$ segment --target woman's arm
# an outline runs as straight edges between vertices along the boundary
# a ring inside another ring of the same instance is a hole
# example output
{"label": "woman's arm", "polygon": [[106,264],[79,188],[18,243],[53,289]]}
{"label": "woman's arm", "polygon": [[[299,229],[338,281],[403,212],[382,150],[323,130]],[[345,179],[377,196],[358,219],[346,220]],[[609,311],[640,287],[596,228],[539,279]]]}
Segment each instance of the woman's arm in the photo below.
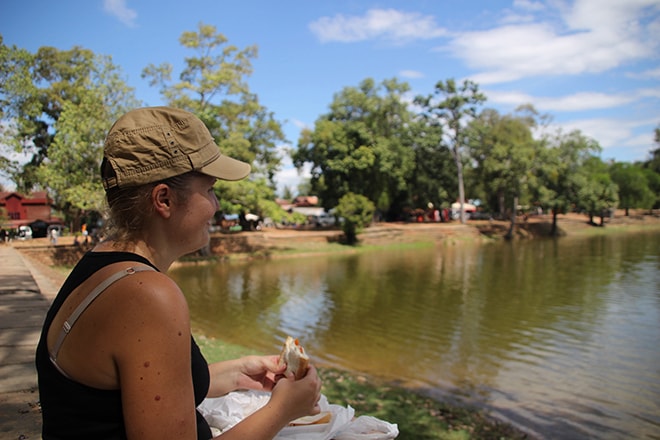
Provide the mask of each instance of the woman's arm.
{"label": "woman's arm", "polygon": [[129,439],[144,440],[176,438],[193,440],[197,438],[194,392],[191,374],[190,324],[186,300],[177,285],[163,274],[149,272],[133,275],[117,294],[122,300],[122,310],[112,315],[117,318],[114,326],[115,350],[113,355],[119,379],[126,430]]}

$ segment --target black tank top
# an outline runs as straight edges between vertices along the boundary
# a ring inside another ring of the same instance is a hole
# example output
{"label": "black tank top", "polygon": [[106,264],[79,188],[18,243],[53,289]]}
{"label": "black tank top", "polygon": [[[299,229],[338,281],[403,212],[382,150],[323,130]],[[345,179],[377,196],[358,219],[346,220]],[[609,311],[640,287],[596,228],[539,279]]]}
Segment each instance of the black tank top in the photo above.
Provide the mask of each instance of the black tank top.
{"label": "black tank top", "polygon": [[[67,439],[87,439],[104,440],[126,439],[120,391],[96,389],[71,380],[59,372],[50,360],[46,343],[48,330],[56,314],[70,293],[78,286],[101,268],[113,263],[127,261],[143,263],[155,268],[148,260],[136,254],[124,252],[87,252],[69,275],[47,313],[36,353],[36,363],[43,423],[42,436],[44,440]],[[208,365],[193,338],[191,344],[191,361],[195,400],[196,405],[200,404],[207,394],[210,383]],[[197,431],[199,440],[209,440],[212,436],[209,426],[199,412],[197,412]]]}

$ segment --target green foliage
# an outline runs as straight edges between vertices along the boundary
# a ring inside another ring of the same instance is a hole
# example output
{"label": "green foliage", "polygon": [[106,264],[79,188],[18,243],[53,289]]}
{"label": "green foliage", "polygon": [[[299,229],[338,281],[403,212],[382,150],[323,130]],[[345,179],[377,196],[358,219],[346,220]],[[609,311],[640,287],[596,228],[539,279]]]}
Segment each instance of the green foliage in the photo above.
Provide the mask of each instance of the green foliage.
{"label": "green foliage", "polygon": [[401,199],[405,199],[414,172],[415,158],[412,141],[413,137],[408,133],[413,116],[403,98],[410,86],[393,80],[387,80],[378,85],[371,79],[366,79],[357,87],[347,87],[335,95],[330,107],[330,112],[318,118],[313,130],[302,130],[297,149],[292,155],[294,164],[300,168],[306,163],[311,164],[311,185],[312,193],[318,194],[325,208],[330,209],[336,205],[341,197],[350,192],[363,195],[369,199],[381,202],[379,209],[388,210]]}
{"label": "green foliage", "polygon": [[[184,32],[179,40],[182,46],[194,52],[195,56],[184,58],[185,67],[180,73],[176,82],[171,79],[173,68],[168,62],[157,66],[151,64],[143,70],[142,77],[150,79],[150,84],[160,86],[160,92],[169,105],[191,111],[203,120],[213,135],[224,154],[249,162],[253,167],[253,175],[265,177],[274,188],[273,180],[282,163],[276,148],[277,144],[285,141],[280,123],[274,119],[273,114],[260,104],[256,95],[250,92],[246,78],[253,73],[252,61],[257,55],[257,46],[251,46],[241,50],[229,44],[227,38],[216,30],[212,25],[199,24],[197,31]],[[248,185],[247,181],[233,183],[237,186]]]}
{"label": "green foliage", "polygon": [[542,149],[537,160],[539,165],[538,172],[539,185],[535,189],[533,201],[546,209],[551,209],[553,216],[553,225],[550,233],[555,236],[558,232],[557,223],[557,215],[575,209],[587,209],[584,207],[592,202],[584,202],[594,197],[590,190],[592,177],[585,166],[589,161],[598,159],[596,155],[602,150],[594,140],[585,136],[578,130],[565,134],[560,131],[551,136],[547,135],[542,137],[541,142]]}
{"label": "green foliage", "polygon": [[[443,134],[447,141],[455,162],[458,187],[458,198],[462,206],[465,201],[465,189],[463,169],[467,160],[462,149],[468,144],[466,133],[463,129],[468,122],[477,116],[477,107],[486,101],[486,96],[479,91],[477,83],[466,79],[459,87],[453,78],[446,81],[440,81],[436,84],[434,93],[427,96],[419,96],[415,98],[415,103],[421,107],[423,116],[429,125],[442,127]],[[465,213],[461,211],[461,222],[465,223]]]}
{"label": "green foliage", "polygon": [[529,204],[532,196],[532,192],[537,186],[538,167],[543,163],[537,160],[541,152],[539,142],[532,137],[534,122],[524,117],[513,115],[500,116],[496,110],[485,110],[471,123],[466,131],[468,138],[469,153],[474,163],[473,177],[485,183],[482,188],[483,200],[492,211],[496,207],[503,218],[505,211],[515,209],[514,204]]}
{"label": "green foliage", "polygon": [[655,194],[655,201],[650,208],[655,209],[660,208],[660,172],[657,172],[649,168],[644,168],[643,170],[647,180],[649,189],[654,196]]}
{"label": "green foliage", "polygon": [[[465,200],[466,187],[471,198],[480,197],[489,209],[504,212],[507,206],[537,204],[558,213],[578,208],[596,216],[620,203],[623,208],[648,208],[660,206],[660,147],[652,151],[650,160],[636,165],[614,164],[609,170],[596,155],[601,151],[597,143],[577,131],[533,138],[532,131],[549,118],[538,115],[532,106],[524,106],[512,115],[503,116],[490,109],[477,114],[477,109],[486,99],[474,82],[439,81],[430,95],[416,97],[410,106],[409,85],[393,79],[378,83],[368,77],[356,87],[346,87],[334,96],[327,113],[318,118],[313,129],[303,130],[292,156],[295,167],[311,166],[311,179],[297,187],[297,195],[317,194],[326,210],[335,207],[345,195],[362,195],[387,220],[398,220],[406,210],[426,207],[429,202],[445,209],[456,199]],[[0,147],[0,174],[10,177],[21,192],[46,189],[69,221],[101,208],[102,194],[98,173],[103,140],[111,122],[128,109],[139,105],[111,59],[77,46],[65,51],[43,46],[35,53],[4,45],[0,35]],[[252,163],[252,178],[237,182],[219,182],[216,188],[223,213],[251,212],[277,220],[294,220],[274,203],[275,175],[282,165],[277,146],[285,141],[280,124],[249,89],[247,79],[252,73],[258,47],[236,48],[213,26],[200,24],[196,30],[182,33],[179,43],[194,53],[173,82],[173,67],[168,63],[147,66],[143,73],[171,105],[192,111],[206,123],[224,153]],[[30,159],[24,164],[9,159],[15,152]],[[660,146],[660,126],[655,129],[655,141]],[[292,198],[295,192],[287,188],[285,198]]]}
{"label": "green foliage", "polygon": [[52,47],[42,47],[33,55],[21,49],[2,46],[2,64],[0,76],[9,80],[1,86],[0,93],[3,100],[3,117],[11,120],[11,130],[2,142],[12,146],[15,151],[31,157],[27,164],[19,168],[15,168],[12,177],[20,191],[27,192],[38,186],[43,186],[36,171],[47,157],[56,132],[55,126],[64,108],[66,103],[80,104],[88,90],[97,86],[105,80],[106,68],[116,69],[109,61],[105,62],[91,51],[80,47],[62,51]]}
{"label": "green foliage", "polygon": [[593,223],[593,217],[596,216],[604,217],[609,211],[617,206],[618,200],[618,187],[612,180],[608,171],[607,165],[599,157],[591,157],[586,160],[581,174],[577,178],[582,181],[579,187],[577,197],[577,208],[585,211],[590,217],[590,222]]}
{"label": "green foliage", "polygon": [[642,208],[651,209],[656,202],[658,197],[657,193],[652,192],[644,169],[640,166],[627,163],[616,162],[610,168],[610,173],[612,180],[618,187],[618,196],[620,207],[624,208],[627,214],[630,208]]}
{"label": "green foliage", "polygon": [[48,156],[37,169],[38,180],[48,188],[57,205],[63,208],[69,217],[76,217],[86,211],[102,212],[104,204],[104,195],[99,172],[103,151],[103,142],[112,123],[122,114],[137,105],[131,90],[123,82],[109,59],[99,58],[95,65],[98,69],[99,80],[86,89],[77,92],[77,101],[63,101],[59,118],[54,125],[55,133],[48,151]]}
{"label": "green foliage", "polygon": [[56,209],[64,213],[67,220],[76,220],[85,210],[100,210],[103,196],[98,172],[102,156],[102,144],[111,123],[125,110],[139,105],[131,89],[122,81],[120,69],[114,65],[109,57],[99,56],[88,50],[78,47],[64,51],[49,47],[40,47],[35,55],[20,49],[2,46],[0,76],[6,79],[0,89],[3,105],[3,117],[9,120],[9,129],[2,133],[2,143],[13,146],[14,151],[32,156],[28,163],[21,167],[5,162],[19,191],[28,192],[36,187],[46,190],[55,202]]}
{"label": "green foliage", "polygon": [[345,235],[348,244],[354,244],[357,239],[357,235],[364,228],[371,223],[375,209],[374,204],[364,196],[352,193],[347,193],[340,199],[336,209],[336,215],[344,219],[342,229]]}

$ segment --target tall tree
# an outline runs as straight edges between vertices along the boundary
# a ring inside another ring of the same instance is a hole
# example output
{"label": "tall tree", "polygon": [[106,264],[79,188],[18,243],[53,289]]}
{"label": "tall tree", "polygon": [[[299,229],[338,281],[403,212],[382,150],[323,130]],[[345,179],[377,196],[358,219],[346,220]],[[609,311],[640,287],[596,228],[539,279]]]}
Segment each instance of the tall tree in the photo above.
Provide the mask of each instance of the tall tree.
{"label": "tall tree", "polygon": [[478,85],[472,81],[466,80],[458,87],[454,79],[449,79],[445,81],[439,81],[436,85],[433,93],[425,97],[419,95],[414,102],[422,107],[422,113],[431,124],[438,124],[442,126],[445,139],[451,149],[456,166],[461,222],[465,224],[465,191],[463,169],[465,159],[463,150],[467,143],[464,129],[467,123],[477,116],[477,107],[486,101],[486,96],[479,92]]}
{"label": "tall tree", "polygon": [[505,216],[505,210],[510,212],[511,225],[508,236],[513,236],[518,204],[529,204],[532,190],[536,186],[539,151],[539,142],[532,137],[532,129],[535,124],[534,120],[523,116],[511,115],[500,116],[496,110],[489,110],[481,113],[469,126],[469,147],[470,156],[476,164],[475,173],[484,184],[484,191],[490,204],[496,201],[501,216]]}
{"label": "tall tree", "polygon": [[99,209],[103,191],[98,173],[102,155],[101,147],[106,133],[115,118],[129,108],[139,105],[131,89],[123,82],[121,69],[113,64],[110,57],[95,54],[89,50],[78,47],[63,51],[50,47],[41,47],[34,55],[20,48],[0,46],[0,95],[3,121],[2,144],[11,146],[14,151],[30,158],[26,164],[10,164],[12,177],[19,190],[27,193],[37,186],[48,191],[55,202],[55,206],[68,220],[77,219],[83,210]]}
{"label": "tall tree", "polygon": [[[151,79],[149,84],[160,87],[160,92],[167,104],[190,111],[202,119],[210,130],[223,153],[251,163],[253,167],[252,179],[264,178],[271,189],[275,190],[274,177],[282,163],[276,147],[285,140],[280,124],[266,108],[260,104],[257,95],[250,92],[247,80],[253,71],[252,61],[257,55],[257,46],[251,46],[241,49],[228,43],[228,39],[213,26],[200,23],[197,30],[184,32],[178,40],[182,46],[193,51],[195,55],[184,59],[185,65],[176,82],[172,80],[173,66],[168,62],[158,66],[150,64],[143,70],[142,77]],[[217,184],[220,197],[231,200],[243,192],[241,186],[249,185],[246,180],[228,185]],[[273,197],[269,192],[262,197]]]}
{"label": "tall tree", "polygon": [[425,208],[430,203],[436,208],[449,208],[456,199],[457,177],[452,153],[442,141],[442,126],[430,124],[423,118],[416,118],[409,126],[408,134],[415,156],[415,165],[409,187],[408,198],[412,208]]}
{"label": "tall tree", "polygon": [[342,196],[352,192],[366,197],[378,205],[378,210],[387,211],[394,209],[405,195],[414,167],[414,152],[410,143],[409,126],[413,116],[402,96],[409,90],[409,85],[392,80],[387,80],[378,85],[371,79],[366,79],[357,87],[347,87],[335,95],[330,107],[330,112],[317,118],[314,130],[303,130],[298,143],[298,148],[292,156],[294,164],[300,169],[305,163],[311,164],[311,183],[313,191],[319,195],[325,208],[335,207]]}
{"label": "tall tree", "polygon": [[99,172],[103,151],[103,142],[112,123],[125,112],[140,105],[133,95],[133,90],[125,84],[109,59],[100,58],[97,67],[100,78],[78,93],[76,102],[68,101],[63,102],[59,118],[54,125],[54,135],[48,151],[48,156],[35,171],[40,183],[47,187],[56,204],[66,215],[67,219],[72,221],[72,230],[77,230],[82,216],[89,211],[101,212],[103,207],[104,193]]}
{"label": "tall tree", "polygon": [[657,195],[653,193],[649,185],[645,171],[642,167],[633,164],[621,162],[616,162],[610,166],[610,174],[614,183],[618,186],[618,192],[619,206],[625,209],[625,215],[628,216],[630,208],[636,208],[651,209],[656,201]]}
{"label": "tall tree", "polygon": [[645,163],[645,167],[651,169],[656,173],[660,174],[660,125],[654,129],[654,140],[657,147],[651,151],[650,155],[650,159]]}
{"label": "tall tree", "polygon": [[617,206],[618,200],[618,187],[612,180],[610,176],[607,164],[602,161],[599,157],[591,156],[585,160],[583,167],[582,172],[577,175],[577,179],[581,180],[578,186],[578,193],[577,208],[586,211],[589,216],[589,223],[595,225],[593,217],[600,216],[600,226],[605,226],[604,221],[605,216],[611,214],[612,210]]}
{"label": "tall tree", "polygon": [[101,86],[111,73],[118,74],[119,69],[113,65],[109,57],[97,56],[92,51],[79,47],[74,47],[69,50],[61,50],[51,47],[41,47],[34,55],[20,48],[3,46],[0,49],[0,98],[2,102],[2,117],[7,128],[2,133],[2,143],[11,147],[17,153],[29,159],[22,167],[15,164],[9,170],[18,189],[24,192],[28,192],[40,184],[36,171],[47,157],[56,132],[55,128],[66,103],[79,104],[89,88]]}
{"label": "tall tree", "polygon": [[557,216],[581,204],[581,196],[586,194],[585,186],[589,183],[588,169],[584,166],[590,161],[602,150],[596,141],[576,130],[569,133],[558,132],[552,135],[544,135],[542,141],[544,145],[543,156],[539,159],[541,184],[538,188],[536,198],[542,206],[548,207],[552,212],[552,225],[550,235],[557,235],[559,231],[557,225]]}

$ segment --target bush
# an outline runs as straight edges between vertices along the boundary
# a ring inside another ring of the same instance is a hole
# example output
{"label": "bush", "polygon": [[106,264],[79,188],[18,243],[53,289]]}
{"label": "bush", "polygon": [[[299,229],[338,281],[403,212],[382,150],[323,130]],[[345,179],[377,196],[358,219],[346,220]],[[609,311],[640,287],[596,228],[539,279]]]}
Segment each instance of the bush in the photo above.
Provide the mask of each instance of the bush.
{"label": "bush", "polygon": [[352,193],[348,193],[340,199],[336,209],[336,214],[344,219],[342,227],[347,243],[352,244],[356,243],[357,239],[357,235],[360,231],[371,223],[375,209],[374,204],[364,196]]}

